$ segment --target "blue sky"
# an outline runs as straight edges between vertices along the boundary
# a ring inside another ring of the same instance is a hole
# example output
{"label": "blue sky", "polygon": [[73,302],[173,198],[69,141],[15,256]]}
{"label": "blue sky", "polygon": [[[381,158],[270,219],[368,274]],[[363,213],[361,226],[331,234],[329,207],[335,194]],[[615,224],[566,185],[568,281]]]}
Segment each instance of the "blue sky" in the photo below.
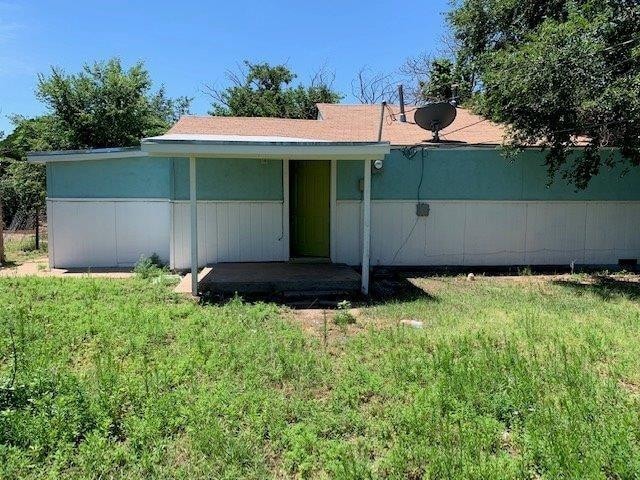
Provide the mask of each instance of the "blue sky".
{"label": "blue sky", "polygon": [[34,93],[38,72],[46,73],[51,65],[63,67],[67,72],[77,72],[84,62],[119,56],[127,65],[139,60],[145,61],[156,87],[163,83],[171,96],[185,95],[194,97],[192,113],[206,113],[212,100],[202,92],[205,84],[225,85],[224,72],[245,59],[287,64],[304,83],[322,64],[335,73],[334,87],[346,95],[344,102],[355,101],[351,95],[351,81],[364,64],[375,70],[394,71],[409,57],[425,52],[435,54],[439,52],[445,28],[443,13],[448,7],[447,0],[390,2],[376,1],[329,1],[319,2],[291,1],[154,1],[38,1],[0,0],[0,132],[12,130],[6,115],[16,113],[31,116],[45,112]]}

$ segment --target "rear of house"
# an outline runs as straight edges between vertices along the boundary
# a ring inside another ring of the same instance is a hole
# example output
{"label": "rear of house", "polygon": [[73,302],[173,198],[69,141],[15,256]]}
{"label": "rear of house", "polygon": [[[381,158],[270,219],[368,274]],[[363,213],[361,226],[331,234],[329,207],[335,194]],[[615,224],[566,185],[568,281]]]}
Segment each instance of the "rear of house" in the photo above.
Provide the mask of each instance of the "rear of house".
{"label": "rear of house", "polygon": [[[350,265],[400,266],[613,265],[635,262],[640,255],[640,173],[604,169],[584,191],[575,191],[560,179],[547,188],[543,152],[530,148],[508,162],[497,149],[504,134],[500,127],[461,109],[455,122],[441,133],[441,143],[430,142],[430,134],[412,123],[411,112],[407,123],[397,121],[395,106],[383,117],[382,134],[379,138],[380,106],[320,105],[318,120],[294,120],[265,118],[183,117],[166,135],[143,140],[141,148],[35,153],[29,159],[47,164],[47,204],[50,238],[50,262],[53,267],[130,266],[142,256],[156,253],[175,270],[223,262],[285,262],[295,257],[312,257]],[[197,245],[190,242],[195,231]]]}

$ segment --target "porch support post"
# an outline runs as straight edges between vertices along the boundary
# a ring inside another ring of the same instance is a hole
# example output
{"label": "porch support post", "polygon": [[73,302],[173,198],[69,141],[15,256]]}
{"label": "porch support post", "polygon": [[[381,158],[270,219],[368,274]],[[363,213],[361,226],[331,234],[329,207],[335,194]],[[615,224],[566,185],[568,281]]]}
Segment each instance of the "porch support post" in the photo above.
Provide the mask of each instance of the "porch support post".
{"label": "porch support post", "polygon": [[331,162],[330,197],[330,258],[331,262],[337,262],[337,182],[337,164],[338,160],[332,158]]}
{"label": "porch support post", "polygon": [[286,158],[281,161],[283,162],[282,169],[283,176],[282,180],[283,194],[282,223],[282,236],[281,238],[283,242],[283,262],[289,262],[290,258],[290,230],[289,219],[290,203],[289,160],[290,159]]}
{"label": "porch support post", "polygon": [[367,159],[364,163],[364,180],[363,203],[363,237],[362,260],[362,270],[361,275],[362,285],[361,289],[363,294],[368,295],[369,291],[370,242],[371,218],[371,160]]}
{"label": "porch support post", "polygon": [[196,184],[196,158],[192,156],[189,160],[190,160],[189,176],[190,180],[189,186],[190,186],[190,243],[191,263],[191,291],[193,296],[198,296],[198,241],[197,218],[197,207]]}

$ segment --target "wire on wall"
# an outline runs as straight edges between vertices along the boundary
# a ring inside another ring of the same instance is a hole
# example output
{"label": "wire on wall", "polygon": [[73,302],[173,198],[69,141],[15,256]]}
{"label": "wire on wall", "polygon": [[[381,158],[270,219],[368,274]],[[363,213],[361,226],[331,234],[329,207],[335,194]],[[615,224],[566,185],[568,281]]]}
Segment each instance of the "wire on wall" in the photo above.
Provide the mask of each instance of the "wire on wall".
{"label": "wire on wall", "polygon": [[[421,169],[420,177],[417,188],[417,193],[416,195],[418,204],[421,200],[421,190],[424,178],[425,160],[425,148],[416,145],[400,149],[404,157],[410,160],[416,156],[419,151],[420,155]],[[414,232],[421,218],[416,215],[415,220],[408,234],[394,254],[391,263],[394,264],[397,257],[407,244]]]}

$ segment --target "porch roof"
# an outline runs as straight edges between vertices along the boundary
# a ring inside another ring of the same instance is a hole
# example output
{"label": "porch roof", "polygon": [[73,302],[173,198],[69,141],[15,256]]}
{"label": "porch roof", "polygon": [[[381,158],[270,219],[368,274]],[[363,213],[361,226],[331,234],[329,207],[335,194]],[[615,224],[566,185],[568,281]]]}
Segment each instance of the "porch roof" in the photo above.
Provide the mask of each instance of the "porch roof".
{"label": "porch roof", "polygon": [[390,142],[373,142],[331,141],[303,138],[276,136],[214,135],[209,134],[170,134],[142,139],[141,150],[149,154],[161,156],[179,156],[217,158],[271,158],[280,159],[284,158],[307,159],[381,159],[390,152]]}

